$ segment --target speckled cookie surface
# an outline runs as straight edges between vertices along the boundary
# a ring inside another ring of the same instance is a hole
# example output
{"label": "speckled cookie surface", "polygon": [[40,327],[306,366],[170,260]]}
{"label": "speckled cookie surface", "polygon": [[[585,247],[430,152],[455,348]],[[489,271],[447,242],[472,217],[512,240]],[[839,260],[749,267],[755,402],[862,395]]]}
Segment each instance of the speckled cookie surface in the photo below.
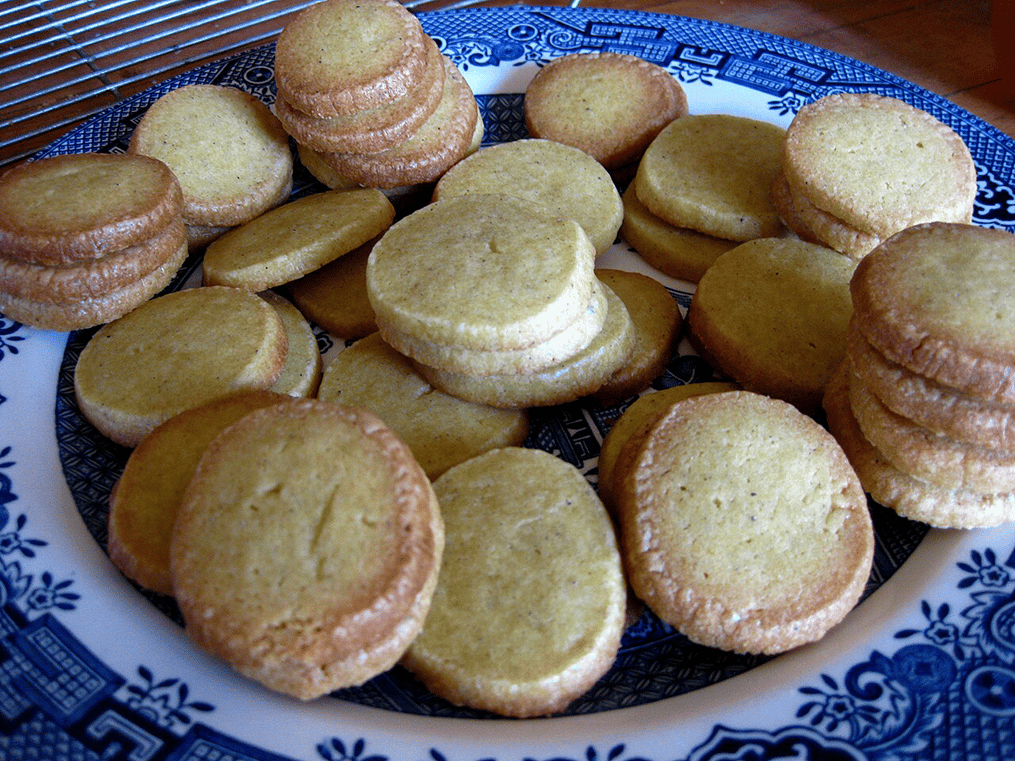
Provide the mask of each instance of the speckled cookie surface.
{"label": "speckled cookie surface", "polygon": [[609,169],[621,166],[636,159],[664,126],[675,119],[687,114],[687,98],[679,82],[662,67],[632,55],[604,51],[600,53],[578,53],[555,58],[538,71],[526,88],[524,104],[526,124],[532,137],[554,140],[583,150]]}
{"label": "speckled cookie surface", "polygon": [[482,148],[453,167],[437,182],[433,196],[436,201],[464,195],[496,193],[517,196],[542,206],[550,213],[575,220],[585,229],[598,253],[604,253],[613,243],[623,219],[623,207],[620,195],[609,173],[589,155],[575,148],[549,140],[524,139]]}
{"label": "speckled cookie surface", "polygon": [[784,154],[784,169],[789,185],[819,208],[860,230],[884,239],[909,226],[930,221],[969,222],[976,190],[976,172],[968,148],[956,133],[928,113],[899,100],[870,93],[855,94],[836,93],[802,107],[787,130]]}
{"label": "speckled cookie surface", "polygon": [[621,543],[630,582],[636,594],[663,619],[700,644],[741,652],[780,652],[818,639],[845,616],[859,599],[872,567],[874,537],[865,495],[842,449],[826,430],[788,404],[750,392],[738,391],[692,397],[676,404],[654,424],[641,443],[633,465],[620,486]]}
{"label": "speckled cookie surface", "polygon": [[172,169],[180,183],[184,196],[183,215],[187,223],[206,226],[231,226],[245,222],[288,198],[292,181],[293,159],[286,132],[267,106],[254,96],[236,88],[217,85],[189,85],[168,92],[150,105],[131,135],[129,151],[159,159]]}
{"label": "speckled cookie surface", "polygon": [[643,155],[634,181],[638,198],[652,213],[677,227],[689,228],[716,237],[740,241],[781,234],[782,225],[770,197],[771,187],[780,170],[785,130],[771,123],[725,114],[707,114],[683,117],[672,122],[654,139]]}
{"label": "speckled cookie surface", "polygon": [[699,282],[688,313],[688,328],[693,340],[731,378],[742,384],[745,388],[789,401],[808,411],[819,409],[825,385],[845,354],[847,329],[852,310],[849,285],[855,262],[827,248],[792,239],[772,238],[747,242],[719,257]]}
{"label": "speckled cookie surface", "polygon": [[962,224],[933,223],[909,228],[889,239],[859,263],[851,284],[857,326],[867,340],[888,359],[950,387],[997,403],[1012,404],[1015,400],[1015,311],[1010,295],[1015,289],[1015,235],[1003,231]]}
{"label": "speckled cookie surface", "polygon": [[542,450],[507,448],[484,454],[452,469],[434,483],[446,524],[447,543],[437,588],[424,628],[407,653],[403,662],[435,692],[452,702],[515,717],[539,716],[559,712],[592,686],[613,664],[623,630],[626,590],[613,529],[599,499],[577,469]]}
{"label": "speckled cookie surface", "polygon": [[199,646],[221,658],[237,671],[279,692],[310,700],[341,687],[358,684],[393,666],[417,633],[429,606],[443,547],[443,523],[430,484],[402,442],[377,417],[365,411],[308,399],[292,399],[248,414],[217,436],[202,456],[178,511],[170,546],[172,585],[189,633]]}

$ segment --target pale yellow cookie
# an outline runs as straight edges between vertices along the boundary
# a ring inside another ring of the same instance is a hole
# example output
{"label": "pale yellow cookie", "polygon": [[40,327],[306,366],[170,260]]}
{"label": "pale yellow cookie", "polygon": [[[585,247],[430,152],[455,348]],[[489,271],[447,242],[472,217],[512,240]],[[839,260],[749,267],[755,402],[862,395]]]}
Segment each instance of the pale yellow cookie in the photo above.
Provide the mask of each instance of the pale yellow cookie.
{"label": "pale yellow cookie", "polygon": [[273,308],[254,293],[226,287],[204,287],[170,293],[150,301],[98,330],[82,350],[74,372],[74,393],[83,415],[103,434],[123,446],[133,447],[156,426],[181,411],[243,389],[271,387],[281,373],[287,352],[287,341],[283,323]]}
{"label": "pale yellow cookie", "polygon": [[287,337],[287,350],[286,361],[281,373],[270,389],[274,392],[299,397],[315,396],[322,374],[323,362],[317,340],[312,328],[299,309],[284,297],[272,291],[265,291],[258,294],[263,298],[275,309],[282,321]]}
{"label": "pale yellow cookie", "polygon": [[541,716],[561,711],[585,692],[614,664],[624,626],[626,589],[612,524],[594,493],[577,468],[540,449],[506,448],[492,451],[452,468],[433,484],[446,522],[447,543],[437,588],[423,629],[402,660],[435,693],[455,703],[514,717]]}
{"label": "pale yellow cookie", "polygon": [[362,188],[348,191],[328,191],[303,197],[276,208],[218,238],[208,246],[204,258],[204,284],[229,286],[259,291],[286,284],[350,252],[384,232],[394,219],[395,209],[379,190]]}
{"label": "pale yellow cookie", "polygon": [[879,237],[850,226],[845,222],[815,206],[806,198],[789,185],[784,175],[780,174],[773,185],[772,200],[784,224],[802,239],[830,247],[854,259],[860,259],[882,241]]}
{"label": "pale yellow cookie", "polygon": [[675,227],[689,228],[716,237],[739,241],[781,235],[783,228],[771,199],[771,187],[780,171],[785,130],[771,123],[726,114],[706,114],[683,117],[672,122],[662,130],[645,151],[634,181],[638,198],[654,214]]}

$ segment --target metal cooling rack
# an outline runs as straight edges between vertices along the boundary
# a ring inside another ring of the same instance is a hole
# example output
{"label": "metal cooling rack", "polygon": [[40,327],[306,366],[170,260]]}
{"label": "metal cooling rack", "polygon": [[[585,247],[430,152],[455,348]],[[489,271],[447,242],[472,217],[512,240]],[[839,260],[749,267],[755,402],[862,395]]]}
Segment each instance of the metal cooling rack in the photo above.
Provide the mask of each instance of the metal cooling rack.
{"label": "metal cooling rack", "polygon": [[[9,0],[0,4],[0,169],[34,153],[79,122],[165,78],[205,62],[230,55],[274,40],[293,14],[319,0],[34,0]],[[406,7],[415,11],[484,5],[486,0],[405,0]]]}

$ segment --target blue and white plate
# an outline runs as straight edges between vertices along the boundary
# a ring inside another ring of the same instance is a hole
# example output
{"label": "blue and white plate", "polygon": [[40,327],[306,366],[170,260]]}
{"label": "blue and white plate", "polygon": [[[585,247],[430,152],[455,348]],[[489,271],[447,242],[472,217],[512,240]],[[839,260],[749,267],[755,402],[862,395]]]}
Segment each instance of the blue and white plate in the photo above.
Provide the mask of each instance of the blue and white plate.
{"label": "blue and white plate", "polygon": [[[122,578],[105,555],[106,502],[128,452],[106,442],[80,417],[71,388],[74,361],[89,333],[61,334],[32,330],[0,317],[0,759],[49,759],[375,761],[673,761],[715,759],[1015,759],[1015,529],[931,531],[872,504],[878,536],[876,563],[864,602],[821,642],[772,659],[737,656],[694,646],[647,613],[627,633],[615,669],[562,717],[526,721],[504,720],[458,709],[434,698],[398,667],[364,686],[305,704],[269,692],[194,648],[181,627],[173,600],[148,595]],[[735,27],[679,17],[586,8],[511,7],[420,14],[425,29],[465,74],[480,100],[488,143],[525,137],[521,93],[539,66],[564,53],[609,50],[636,54],[664,67],[683,84],[693,113],[726,112],[787,125],[801,105],[835,91],[871,91],[907,100],[952,126],[970,145],[980,175],[976,222],[1015,231],[1015,142],[949,102],[883,71],[800,43]],[[88,151],[122,151],[144,108],[167,90],[188,83],[217,83],[244,88],[270,103],[274,97],[271,46],[188,72],[107,111],[48,148],[43,155]],[[537,413],[529,444],[548,449],[582,469],[594,484],[598,444],[621,409],[577,404]],[[684,347],[655,387],[712,379],[709,367]],[[649,272],[663,281],[686,309],[693,288],[652,271],[620,243],[599,264]],[[299,172],[295,194],[320,189],[305,172]],[[341,350],[342,340],[319,333],[322,351]]]}

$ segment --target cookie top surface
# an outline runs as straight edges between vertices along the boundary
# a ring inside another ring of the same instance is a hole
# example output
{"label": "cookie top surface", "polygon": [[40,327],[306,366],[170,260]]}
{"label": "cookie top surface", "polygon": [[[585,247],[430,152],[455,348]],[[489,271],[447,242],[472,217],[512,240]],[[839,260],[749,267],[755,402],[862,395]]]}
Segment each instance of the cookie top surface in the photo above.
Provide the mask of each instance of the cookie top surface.
{"label": "cookie top surface", "polygon": [[375,416],[365,411],[308,399],[293,399],[248,414],[220,434],[206,449],[182,500],[170,545],[171,579],[189,633],[200,646],[224,659],[241,672],[277,690],[308,699],[362,681],[392,666],[414,635],[428,606],[442,550],[443,529],[429,483],[403,443]]}
{"label": "cookie top surface", "polygon": [[612,179],[603,166],[583,151],[551,140],[523,139],[486,147],[459,162],[440,178],[434,190],[434,200],[440,200],[467,194],[484,194],[495,193],[516,196],[540,205],[553,215],[574,219],[585,229],[598,253],[603,253],[612,245],[623,219],[623,206],[620,195]]}
{"label": "cookie top surface", "polygon": [[207,226],[227,226],[241,223],[256,216],[277,203],[291,183],[293,160],[286,132],[267,106],[252,95],[236,88],[216,85],[189,85],[170,91],[150,105],[130,137],[130,151],[150,156],[167,163],[179,180],[184,196],[183,216],[188,222]]}
{"label": "cookie top surface", "polygon": [[668,124],[646,149],[634,181],[638,198],[651,212],[674,226],[690,228],[716,237],[742,241],[781,234],[782,225],[770,198],[770,189],[780,170],[785,130],[774,124],[732,115],[710,114],[683,117]]}
{"label": "cookie top surface", "polygon": [[824,387],[845,352],[847,330],[852,311],[849,288],[855,262],[827,248],[792,239],[770,238],[746,242],[719,257],[698,283],[688,315],[688,327],[705,352],[732,378],[750,390],[782,398],[810,411],[819,409]]}
{"label": "cookie top surface", "polygon": [[207,247],[203,262],[205,284],[231,286],[257,291],[282,285],[313,271],[355,249],[384,232],[395,217],[394,207],[378,189],[360,188],[352,190],[336,190],[308,195],[280,206],[224,234]]}
{"label": "cookie top surface", "polygon": [[318,117],[329,117],[376,106],[390,99],[406,95],[425,70],[427,54],[422,30],[417,19],[396,0],[327,0],[304,10],[289,22],[276,41],[275,76],[280,94],[288,103],[307,114]]}
{"label": "cookie top surface", "polygon": [[386,344],[375,332],[349,346],[330,362],[316,397],[328,401],[367,408],[383,419],[408,445],[429,478],[436,479],[449,468],[493,448],[522,444],[528,431],[528,415],[522,410],[502,410],[461,400],[434,389],[414,368],[410,361]]}
{"label": "cookie top surface", "polygon": [[635,461],[619,489],[624,555],[633,589],[656,613],[698,643],[740,652],[779,652],[820,637],[855,605],[871,572],[874,538],[864,492],[841,448],[826,430],[785,402],[743,391],[695,396],[676,403],[652,427],[641,442]]}
{"label": "cookie top surface", "polygon": [[820,208],[863,231],[885,238],[909,226],[929,221],[968,222],[976,189],[976,171],[968,149],[958,134],[929,114],[900,100],[868,93],[858,94],[839,93],[820,99],[802,108],[787,130],[784,153],[784,170],[790,185]]}
{"label": "cookie top surface", "polygon": [[554,140],[584,150],[607,168],[618,167],[637,158],[663,127],[671,121],[688,113],[686,95],[677,80],[661,67],[633,55],[605,52],[572,54],[555,58],[539,70],[526,88],[524,104],[526,124],[532,137]]}
{"label": "cookie top surface", "polygon": [[522,199],[491,195],[467,195],[430,204],[395,223],[375,245],[368,260],[367,283],[369,298],[378,317],[402,332],[436,342],[478,349],[521,349],[545,340],[573,322],[587,307],[592,295],[593,247],[577,222],[547,216],[540,208]]}
{"label": "cookie top surface", "polygon": [[88,154],[64,155],[18,165],[0,177],[0,250],[7,256],[38,264],[59,266],[78,263],[143,242],[162,230],[182,213],[182,195],[178,181],[166,163],[148,157],[125,154]]}
{"label": "cookie top surface", "polygon": [[208,287],[177,291],[152,300],[121,318],[102,327],[82,350],[74,375],[75,392],[83,413],[102,433],[127,446],[134,446],[150,429],[183,410],[245,388],[265,388],[274,383],[283,368],[288,346],[283,324],[274,309],[254,293],[226,287]]}
{"label": "cookie top surface", "polygon": [[1010,297],[1015,284],[1015,236],[1003,231],[962,224],[933,223],[911,227],[889,239],[859,263],[850,286],[859,329],[870,343],[889,359],[944,384],[988,399],[1010,401],[1015,399],[1015,376],[1010,372],[1015,360],[1015,314]]}
{"label": "cookie top surface", "polygon": [[406,654],[405,663],[435,691],[453,702],[517,717],[542,715],[559,711],[590,687],[613,663],[623,626],[626,590],[612,526],[598,498],[576,468],[541,450],[510,448],[495,450],[449,470],[434,485],[446,523],[447,541],[439,582],[424,629]]}

